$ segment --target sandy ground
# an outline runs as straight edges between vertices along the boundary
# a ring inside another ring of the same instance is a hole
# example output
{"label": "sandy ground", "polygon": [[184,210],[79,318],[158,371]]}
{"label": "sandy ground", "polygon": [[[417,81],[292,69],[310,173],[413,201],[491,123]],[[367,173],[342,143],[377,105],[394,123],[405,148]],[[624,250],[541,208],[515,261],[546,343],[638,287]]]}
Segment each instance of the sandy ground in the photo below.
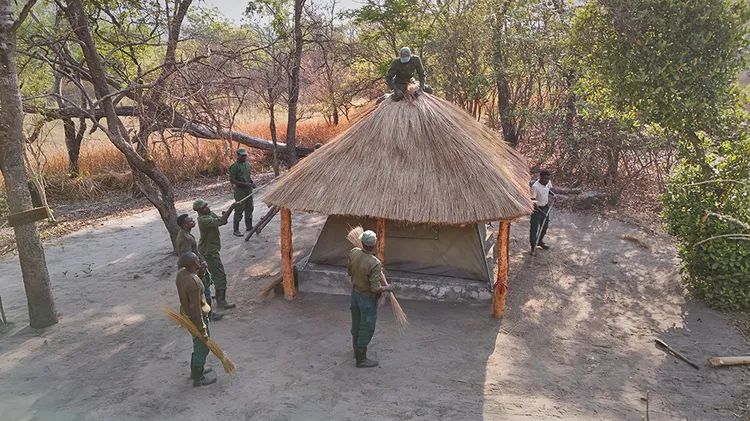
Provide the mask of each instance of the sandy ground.
{"label": "sandy ground", "polygon": [[[380,369],[355,370],[350,347],[348,297],[301,295],[295,303],[274,297],[261,304],[254,301],[255,294],[279,272],[278,218],[259,236],[248,242],[232,237],[229,225],[222,230],[230,300],[239,304],[227,320],[213,323],[213,336],[239,367],[231,377],[220,372],[217,385],[194,389],[187,378],[191,337],[161,315],[161,305],[176,305],[174,257],[170,255],[166,232],[154,210],[107,221],[45,244],[61,323],[41,331],[29,330],[19,265],[14,255],[0,259],[0,290],[8,318],[16,323],[0,337],[0,420],[363,420],[640,420],[646,416],[646,396],[651,420],[731,420],[746,416],[738,408],[749,379],[746,368],[713,369],[706,366],[707,356],[747,354],[741,336],[724,316],[686,299],[678,278],[676,252],[665,238],[647,237],[652,251],[620,238],[623,233],[644,236],[635,226],[597,216],[556,212],[548,239],[556,248],[538,254],[532,268],[526,253],[527,219],[513,226],[510,292],[505,320],[492,320],[489,305],[403,301],[412,326],[399,330],[388,307],[383,307],[370,354],[381,361]],[[293,215],[296,257],[303,257],[310,250],[325,218],[320,215]],[[703,366],[699,371],[654,347],[654,338],[661,338]],[[213,199],[217,211],[230,203],[229,199]],[[256,219],[266,212],[265,204],[256,205]],[[182,202],[178,208],[187,212],[190,203]],[[219,363],[211,356],[210,363],[221,372]]]}

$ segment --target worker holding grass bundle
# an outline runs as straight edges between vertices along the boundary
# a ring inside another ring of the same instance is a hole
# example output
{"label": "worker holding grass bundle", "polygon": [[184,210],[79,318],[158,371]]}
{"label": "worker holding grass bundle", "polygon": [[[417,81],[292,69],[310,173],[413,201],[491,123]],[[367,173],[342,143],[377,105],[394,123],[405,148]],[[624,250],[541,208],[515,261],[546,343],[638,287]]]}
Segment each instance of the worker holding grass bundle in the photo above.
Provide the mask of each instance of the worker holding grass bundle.
{"label": "worker holding grass bundle", "polygon": [[205,376],[211,369],[205,367],[206,358],[209,353],[209,349],[204,340],[210,337],[209,318],[211,307],[207,304],[203,284],[198,275],[200,267],[200,259],[196,254],[189,252],[181,255],[178,261],[179,269],[176,276],[176,283],[180,304],[180,312],[191,320],[201,334],[203,338],[193,337],[193,352],[191,356],[191,377],[194,387],[209,385],[216,382],[216,377],[210,378]]}
{"label": "worker holding grass bundle", "polygon": [[413,80],[416,71],[419,79],[419,90],[415,92],[416,97],[420,95],[422,91],[432,94],[433,91],[431,87],[425,83],[425,72],[420,57],[416,56],[412,56],[411,51],[408,47],[403,47],[400,51],[399,57],[393,60],[386,76],[386,82],[390,88],[394,91],[392,97],[393,101],[399,101],[404,98],[405,93],[408,86]]}
{"label": "worker holding grass bundle", "polygon": [[356,367],[361,368],[377,367],[379,362],[367,359],[367,348],[374,334],[377,318],[377,302],[381,294],[392,290],[392,286],[386,284],[382,274],[381,263],[374,254],[377,238],[375,233],[371,231],[365,231],[359,236],[363,248],[355,247],[350,251],[348,265],[348,272],[351,277],[352,286],[351,303],[352,326],[351,330],[353,347],[356,360]]}

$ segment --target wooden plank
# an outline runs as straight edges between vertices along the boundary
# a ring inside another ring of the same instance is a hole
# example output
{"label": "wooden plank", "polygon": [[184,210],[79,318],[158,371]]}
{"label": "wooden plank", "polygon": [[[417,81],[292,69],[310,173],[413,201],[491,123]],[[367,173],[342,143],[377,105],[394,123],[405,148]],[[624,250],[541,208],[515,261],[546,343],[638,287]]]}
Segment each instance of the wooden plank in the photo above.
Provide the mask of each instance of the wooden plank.
{"label": "wooden plank", "polygon": [[378,218],[376,237],[377,235],[377,245],[376,256],[380,261],[383,268],[385,265],[385,246],[386,224],[386,220],[382,218]]}
{"label": "wooden plank", "polygon": [[48,218],[49,213],[47,207],[39,207],[33,209],[13,214],[9,214],[7,218],[9,227],[15,227],[33,223],[37,221],[43,220]]}
{"label": "wooden plank", "polygon": [[712,366],[717,367],[725,366],[738,365],[750,364],[750,356],[734,356],[730,357],[715,357],[709,358],[709,361]]}
{"label": "wooden plank", "polygon": [[287,208],[280,209],[281,219],[281,249],[284,296],[286,300],[296,300],[296,290],[294,286],[293,251],[292,240],[291,211]]}
{"label": "wooden plank", "polygon": [[510,221],[500,221],[498,233],[498,258],[496,270],[497,276],[494,288],[493,307],[493,316],[501,319],[504,315],[506,298],[508,287],[509,251],[510,229]]}

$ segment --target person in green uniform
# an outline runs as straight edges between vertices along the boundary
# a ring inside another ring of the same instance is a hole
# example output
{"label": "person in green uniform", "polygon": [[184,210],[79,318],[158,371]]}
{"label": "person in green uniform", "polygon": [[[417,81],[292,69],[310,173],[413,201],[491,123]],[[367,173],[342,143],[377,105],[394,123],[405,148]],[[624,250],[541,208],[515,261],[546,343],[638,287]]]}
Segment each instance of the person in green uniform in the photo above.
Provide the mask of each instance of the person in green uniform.
{"label": "person in green uniform", "polygon": [[[180,312],[189,318],[198,329],[204,339],[210,337],[209,320],[208,316],[211,309],[206,301],[203,283],[197,275],[200,268],[200,259],[196,254],[189,252],[180,256],[178,263],[179,269],[176,276],[176,283],[180,304]],[[204,375],[212,370],[204,366],[210,350],[202,339],[193,336],[193,352],[191,356],[191,377],[194,387],[209,385],[216,382],[216,377],[209,378]]]}
{"label": "person in green uniform", "polygon": [[377,300],[382,293],[392,290],[392,286],[386,284],[382,274],[381,263],[374,254],[375,247],[377,240],[375,233],[369,230],[360,235],[360,240],[363,248],[354,248],[350,251],[348,265],[348,272],[351,277],[352,286],[351,303],[352,329],[351,327],[352,340],[357,368],[377,367],[379,362],[367,359],[367,347],[371,340],[374,333],[377,319]]}
{"label": "person in green uniform", "polygon": [[236,305],[227,303],[226,298],[227,281],[226,275],[220,255],[221,245],[219,227],[227,224],[229,216],[235,208],[237,204],[236,202],[227,210],[223,212],[221,218],[210,210],[208,203],[202,199],[198,199],[193,204],[193,208],[198,214],[198,224],[200,235],[198,249],[205,260],[207,265],[207,269],[214,283],[216,291],[216,295],[217,307],[221,309],[230,309],[236,307]]}
{"label": "person in green uniform", "polygon": [[[198,250],[198,243],[196,239],[192,234],[191,231],[196,225],[195,221],[187,214],[178,215],[177,222],[180,228],[175,241],[176,245],[177,255],[181,256],[189,252],[196,254],[200,261],[200,269],[198,274],[203,283],[204,287],[207,305],[211,306],[212,302],[210,286],[214,284],[207,269],[207,265],[205,260]],[[211,310],[210,317],[212,321],[217,321],[222,319],[225,315]]]}
{"label": "person in green uniform", "polygon": [[386,82],[393,91],[392,97],[395,101],[399,101],[404,98],[404,94],[408,85],[413,81],[415,71],[418,74],[420,91],[415,92],[416,97],[420,95],[422,91],[432,94],[433,92],[432,88],[426,84],[425,72],[421,60],[418,56],[412,56],[409,47],[403,47],[400,51],[400,57],[393,60],[386,76]]}
{"label": "person in green uniform", "polygon": [[[249,163],[247,163],[248,151],[244,148],[237,149],[237,159],[229,168],[229,182],[233,186],[234,200],[238,202],[247,197],[252,195],[255,184],[251,178],[251,168]],[[240,237],[244,237],[239,228],[240,224],[244,216],[246,231],[251,231],[253,226],[252,221],[252,215],[254,207],[253,200],[255,200],[251,197],[243,202],[243,206],[236,209],[233,222],[233,235]]]}

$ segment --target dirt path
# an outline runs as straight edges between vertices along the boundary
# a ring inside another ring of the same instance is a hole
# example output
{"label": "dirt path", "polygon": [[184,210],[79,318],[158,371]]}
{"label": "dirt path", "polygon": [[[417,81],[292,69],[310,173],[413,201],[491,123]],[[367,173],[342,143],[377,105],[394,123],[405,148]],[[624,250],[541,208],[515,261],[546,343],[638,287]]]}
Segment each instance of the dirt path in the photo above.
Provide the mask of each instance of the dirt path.
{"label": "dirt path", "polygon": [[[195,390],[187,380],[191,338],[160,315],[161,305],[177,305],[174,289],[174,257],[168,253],[168,239],[155,210],[113,220],[46,243],[46,248],[61,324],[40,332],[24,329],[27,319],[20,269],[13,255],[0,260],[0,293],[14,328],[0,338],[0,404],[2,420],[362,420],[640,420],[645,414],[645,397],[649,390],[651,420],[736,420],[736,406],[749,379],[745,368],[697,370],[655,348],[652,340],[659,337],[704,366],[707,355],[748,353],[740,335],[722,315],[685,299],[676,270],[675,250],[661,238],[648,238],[654,252],[619,238],[622,233],[639,234],[634,226],[594,216],[566,213],[555,214],[549,239],[556,249],[538,255],[532,269],[525,254],[527,220],[513,226],[511,280],[506,319],[499,321],[489,318],[489,305],[401,302],[412,324],[406,331],[398,330],[388,307],[382,309],[371,352],[383,365],[371,371],[354,369],[350,348],[348,297],[304,295],[292,303],[274,297],[263,304],[254,303],[254,296],[278,271],[278,219],[248,243],[232,237],[229,225],[222,230],[230,298],[238,304],[230,319],[213,324],[213,336],[240,368],[232,377],[220,374],[217,385]],[[309,252],[325,218],[315,215],[294,215],[296,256]],[[231,201],[214,199],[215,209],[225,208]],[[256,219],[266,212],[265,205],[257,205]],[[189,204],[183,201],[177,208],[187,212]]]}

